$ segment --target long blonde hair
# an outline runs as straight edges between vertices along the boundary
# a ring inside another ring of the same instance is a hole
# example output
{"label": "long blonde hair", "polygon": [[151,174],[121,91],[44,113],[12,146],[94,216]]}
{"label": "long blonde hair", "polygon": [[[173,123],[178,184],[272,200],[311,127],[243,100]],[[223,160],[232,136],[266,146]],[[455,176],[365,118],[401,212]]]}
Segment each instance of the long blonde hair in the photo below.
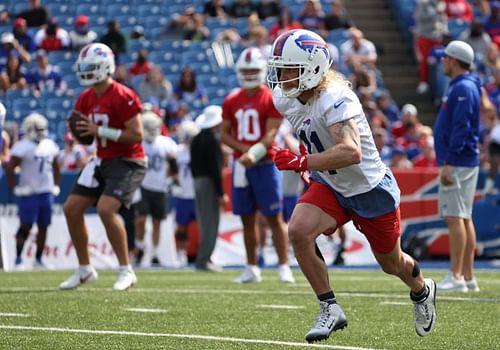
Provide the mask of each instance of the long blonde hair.
{"label": "long blonde hair", "polygon": [[350,81],[346,79],[334,69],[330,69],[321,80],[319,84],[312,90],[314,91],[313,98],[314,98],[318,97],[321,93],[327,89],[332,81],[335,81],[347,87],[352,88],[352,85]]}

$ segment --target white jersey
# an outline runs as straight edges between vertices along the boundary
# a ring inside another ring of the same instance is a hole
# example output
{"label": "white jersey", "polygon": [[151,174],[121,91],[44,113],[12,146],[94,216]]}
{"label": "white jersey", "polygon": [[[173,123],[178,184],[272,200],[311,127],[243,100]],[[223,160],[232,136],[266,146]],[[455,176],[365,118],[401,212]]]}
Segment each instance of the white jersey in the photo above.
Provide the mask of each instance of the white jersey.
{"label": "white jersey", "polygon": [[176,191],[175,195],[177,198],[188,199],[193,199],[195,198],[193,177],[191,171],[191,159],[189,146],[184,144],[180,144],[177,150],[176,157],[179,173],[178,172],[179,187],[178,191]]}
{"label": "white jersey", "polygon": [[324,182],[328,184],[336,191],[345,197],[349,197],[369,191],[379,184],[386,173],[386,166],[381,160],[375,145],[369,125],[357,96],[349,87],[340,82],[333,81],[327,90],[322,92],[318,98],[312,99],[304,105],[299,100],[284,97],[278,86],[273,93],[273,100],[276,107],[292,125],[299,138],[306,146],[310,153],[318,153],[336,145],[329,131],[329,127],[339,122],[353,118],[357,125],[360,133],[362,157],[361,162],[344,168],[316,172]]}
{"label": "white jersey", "polygon": [[148,168],[145,176],[142,182],[141,187],[151,191],[160,192],[166,192],[168,183],[167,178],[168,165],[167,158],[175,158],[175,156],[177,145],[170,137],[160,135],[156,137],[152,143],[143,142],[144,149],[148,159]]}
{"label": "white jersey", "polygon": [[59,147],[50,139],[44,139],[38,144],[25,137],[18,142],[14,144],[11,150],[11,156],[21,158],[19,181],[18,185],[24,187],[30,187],[32,194],[52,193],[54,185],[53,168],[53,164],[59,153]]}

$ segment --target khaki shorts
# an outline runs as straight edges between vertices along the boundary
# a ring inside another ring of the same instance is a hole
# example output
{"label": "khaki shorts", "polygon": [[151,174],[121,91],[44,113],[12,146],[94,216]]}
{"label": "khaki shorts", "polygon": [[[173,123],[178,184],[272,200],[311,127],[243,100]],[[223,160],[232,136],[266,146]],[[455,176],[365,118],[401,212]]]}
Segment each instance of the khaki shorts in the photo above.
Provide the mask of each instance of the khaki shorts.
{"label": "khaki shorts", "polygon": [[[449,186],[439,185],[439,212],[441,217],[450,217],[471,218],[474,197],[477,185],[477,181],[479,172],[479,167],[452,167],[452,174],[455,179],[455,183]],[[443,168],[439,168],[439,173],[441,174]]]}

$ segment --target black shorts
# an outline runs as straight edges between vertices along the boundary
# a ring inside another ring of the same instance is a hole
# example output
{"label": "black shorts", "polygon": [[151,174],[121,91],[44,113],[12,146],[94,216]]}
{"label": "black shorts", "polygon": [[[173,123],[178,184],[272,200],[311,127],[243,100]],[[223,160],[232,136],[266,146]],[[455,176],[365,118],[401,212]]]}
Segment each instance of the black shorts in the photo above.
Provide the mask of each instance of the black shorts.
{"label": "black shorts", "polygon": [[134,192],[140,185],[146,173],[146,163],[143,161],[126,160],[121,158],[116,159],[102,160],[100,164],[95,166],[93,170],[93,177],[97,182],[96,186],[87,186],[79,183],[79,179],[85,171],[85,167],[91,166],[92,160],[87,164],[79,175],[71,193],[84,196],[95,197],[97,198],[104,194],[118,199],[124,206],[128,208],[131,202]]}
{"label": "black shorts", "polygon": [[151,215],[155,219],[162,220],[166,217],[167,201],[167,192],[161,192],[151,191],[141,187],[141,200],[134,205],[134,211],[137,216],[142,216]]}
{"label": "black shorts", "polygon": [[500,155],[500,144],[496,143],[492,141],[489,145],[489,154],[494,155]]}

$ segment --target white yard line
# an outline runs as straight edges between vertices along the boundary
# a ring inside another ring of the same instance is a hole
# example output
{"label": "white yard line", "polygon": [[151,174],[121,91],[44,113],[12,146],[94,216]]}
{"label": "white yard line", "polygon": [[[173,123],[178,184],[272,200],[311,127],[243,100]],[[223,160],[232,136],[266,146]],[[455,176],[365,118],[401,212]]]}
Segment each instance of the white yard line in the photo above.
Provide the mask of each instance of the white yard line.
{"label": "white yard line", "polygon": [[[261,289],[257,290],[236,289],[232,290],[226,289],[180,288],[131,288],[126,292],[131,293],[158,293],[203,294],[215,294],[219,295],[226,294],[261,295],[269,294],[270,295],[312,295],[312,291],[290,290],[265,290]],[[67,293],[78,292],[80,293],[95,292],[107,293],[112,292],[111,288],[89,288],[85,287],[71,291],[61,291],[57,288],[44,288],[22,287],[8,288],[0,287],[0,293],[6,293],[29,292],[35,293],[40,292],[56,292]],[[376,298],[401,299],[410,301],[407,292],[403,294],[392,293],[360,292],[336,292],[334,294],[346,297],[367,298]],[[442,293],[437,295],[439,301],[479,302],[500,303],[500,298],[472,297],[462,297],[449,295],[445,296]]]}
{"label": "white yard line", "polygon": [[28,314],[16,313],[12,313],[0,312],[0,317],[29,317],[32,315]]}
{"label": "white yard line", "polygon": [[304,307],[305,306],[289,305],[270,304],[257,304],[256,307],[259,308],[278,309],[303,309]]}
{"label": "white yard line", "polygon": [[407,302],[399,302],[383,301],[385,302],[381,302],[380,304],[385,305],[397,305],[408,306],[411,304]]}
{"label": "white yard line", "polygon": [[168,310],[160,309],[142,308],[127,308],[124,310],[132,312],[150,313],[166,313],[167,311]]}
{"label": "white yard line", "polygon": [[127,336],[150,337],[178,338],[185,339],[228,342],[237,343],[243,343],[262,344],[284,346],[302,348],[315,348],[328,349],[351,350],[376,350],[371,348],[349,346],[322,344],[311,344],[296,342],[290,342],[259,339],[252,339],[228,337],[213,336],[190,334],[153,333],[138,332],[130,331],[106,330],[75,329],[69,328],[48,327],[28,326],[4,325],[0,324],[0,329],[21,330],[33,331],[52,332],[85,334],[108,335],[120,335]]}

